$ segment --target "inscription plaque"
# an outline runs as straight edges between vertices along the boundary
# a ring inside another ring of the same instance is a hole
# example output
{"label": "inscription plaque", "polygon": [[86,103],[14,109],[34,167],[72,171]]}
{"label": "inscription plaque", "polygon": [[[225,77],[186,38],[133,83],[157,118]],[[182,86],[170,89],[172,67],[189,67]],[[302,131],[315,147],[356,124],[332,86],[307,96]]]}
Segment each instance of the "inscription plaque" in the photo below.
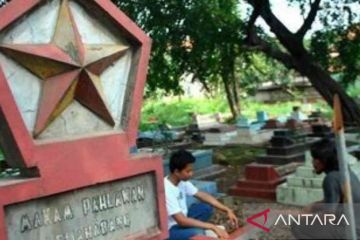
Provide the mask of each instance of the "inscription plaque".
{"label": "inscription plaque", "polygon": [[151,173],[93,186],[21,203],[5,206],[5,213],[6,217],[8,240],[86,240],[90,239],[113,240],[125,239],[129,237],[133,240],[136,236],[156,234],[159,230],[159,218],[157,209],[155,176]]}

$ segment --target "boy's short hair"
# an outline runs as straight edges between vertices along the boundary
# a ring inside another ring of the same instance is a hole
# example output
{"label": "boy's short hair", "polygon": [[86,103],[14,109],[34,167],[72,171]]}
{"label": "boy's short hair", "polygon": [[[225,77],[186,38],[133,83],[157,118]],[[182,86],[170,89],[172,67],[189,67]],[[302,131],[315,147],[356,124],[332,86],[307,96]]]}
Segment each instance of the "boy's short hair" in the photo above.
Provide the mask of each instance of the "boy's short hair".
{"label": "boy's short hair", "polygon": [[325,167],[325,172],[328,172],[334,170],[339,170],[338,162],[336,145],[333,139],[325,138],[323,138],[323,139],[315,143],[311,146],[311,154],[314,159],[317,159],[324,163]]}
{"label": "boy's short hair", "polygon": [[178,150],[171,155],[169,165],[170,171],[172,174],[175,170],[179,170],[180,171],[186,168],[187,165],[190,164],[194,163],[196,159],[194,157],[191,153],[185,150]]}

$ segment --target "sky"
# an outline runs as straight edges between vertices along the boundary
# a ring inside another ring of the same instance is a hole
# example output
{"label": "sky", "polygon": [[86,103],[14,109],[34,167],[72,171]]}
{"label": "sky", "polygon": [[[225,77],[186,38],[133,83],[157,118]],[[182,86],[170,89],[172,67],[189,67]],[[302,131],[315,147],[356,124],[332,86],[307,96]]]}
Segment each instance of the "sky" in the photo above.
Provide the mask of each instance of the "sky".
{"label": "sky", "polygon": [[[295,32],[300,28],[304,21],[304,19],[298,7],[290,6],[288,4],[286,0],[271,0],[272,8],[274,15],[278,17],[279,19],[290,31]],[[309,36],[315,31],[321,28],[321,23],[316,19],[312,26],[312,28],[307,34],[307,36]],[[269,33],[270,33],[270,29],[269,28],[262,18],[261,17],[257,19],[256,25],[261,25],[263,29]],[[245,9],[241,7],[242,14],[243,14],[247,13]],[[248,6],[250,5],[246,3],[242,3],[246,5],[244,6]]]}

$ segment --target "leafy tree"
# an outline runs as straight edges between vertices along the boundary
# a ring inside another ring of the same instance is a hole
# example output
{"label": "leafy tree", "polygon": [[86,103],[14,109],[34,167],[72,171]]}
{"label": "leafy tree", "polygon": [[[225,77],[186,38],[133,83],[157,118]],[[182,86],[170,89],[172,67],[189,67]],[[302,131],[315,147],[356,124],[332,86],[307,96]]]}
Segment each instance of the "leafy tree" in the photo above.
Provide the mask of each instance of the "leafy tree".
{"label": "leafy tree", "polygon": [[[339,94],[343,104],[344,117],[349,122],[360,121],[360,109],[344,90],[343,86],[354,85],[359,76],[360,66],[360,15],[358,11],[360,4],[359,0],[284,0],[300,9],[305,17],[303,24],[297,32],[291,32],[277,17],[272,10],[270,0],[243,0],[253,7],[248,19],[242,19],[238,9],[245,7],[242,0],[111,0],[116,4],[141,26],[154,40],[151,63],[149,73],[148,90],[153,91],[160,88],[169,93],[180,93],[179,80],[184,73],[189,72],[194,73],[194,78],[202,83],[205,89],[210,90],[213,83],[223,82],[230,108],[234,117],[239,113],[239,88],[254,85],[252,81],[256,82],[265,77],[264,66],[258,67],[256,61],[257,55],[253,55],[249,62],[244,53],[245,47],[249,50],[263,53],[270,58],[282,63],[287,69],[292,69],[307,77],[327,102],[331,106],[334,94]],[[309,31],[316,18],[320,19],[324,28],[312,35],[310,47],[305,40],[305,36]],[[276,41],[255,25],[256,19],[262,17],[276,37]],[[331,75],[335,73],[340,74],[342,83],[335,81]],[[0,0],[0,7],[4,4],[10,0]]]}
{"label": "leafy tree", "polygon": [[[311,27],[318,14],[324,26],[324,29],[328,30],[325,35],[319,34],[315,38],[318,42],[317,46],[329,50],[326,46],[321,46],[322,41],[327,43],[336,41],[340,35],[338,31],[342,29],[347,29],[355,23],[360,23],[359,14],[353,11],[355,5],[359,6],[359,1],[353,0],[315,0],[311,1],[303,0],[289,0],[289,2],[297,5],[307,15],[302,25],[298,31],[294,33],[289,30],[274,14],[269,0],[246,0],[252,6],[253,10],[248,21],[246,44],[254,50],[263,52],[270,57],[277,60],[289,69],[293,69],[297,71],[308,78],[312,84],[328,103],[331,106],[334,94],[338,94],[342,100],[343,112],[346,121],[360,123],[360,113],[359,106],[347,94],[338,82],[333,79],[328,71],[329,70],[323,67],[332,64],[332,59],[323,59],[321,67],[304,43],[305,34],[311,29]],[[275,46],[268,42],[266,38],[258,33],[255,23],[259,17],[263,18],[282,46]],[[343,58],[349,57],[344,54],[346,51],[358,62],[360,56],[350,50],[354,47],[339,44],[340,49],[344,50]],[[352,60],[349,60],[347,66],[350,74],[358,74]],[[353,76],[348,76],[348,78],[353,78]],[[343,60],[343,63],[347,62]]]}
{"label": "leafy tree", "polygon": [[[270,0],[246,0],[253,8],[249,19],[240,19],[240,14],[236,11],[244,5],[233,0],[185,0],[181,1],[169,0],[150,1],[146,0],[124,0],[115,2],[144,28],[154,40],[154,49],[149,79],[149,83],[153,88],[160,87],[167,89],[178,89],[178,80],[183,72],[193,72],[198,80],[208,89],[212,81],[222,80],[233,115],[237,112],[239,82],[251,84],[251,80],[257,81],[263,76],[259,70],[256,75],[251,75],[256,65],[249,68],[242,74],[238,74],[239,67],[235,67],[237,63],[246,60],[242,54],[244,48],[242,38],[242,33],[246,34],[245,42],[248,50],[262,52],[270,58],[278,61],[283,64],[286,68],[295,70],[309,79],[313,85],[331,106],[333,95],[338,93],[342,100],[345,119],[350,122],[360,121],[360,113],[359,108],[343,89],[341,85],[332,79],[330,70],[335,68],[343,72],[344,83],[353,81],[358,73],[358,40],[351,40],[351,45],[346,37],[350,33],[358,38],[357,25],[360,21],[358,13],[354,12],[351,4],[360,4],[355,0],[287,0],[289,4],[299,7],[306,17],[303,24],[297,32],[293,33],[274,15],[271,7]],[[313,35],[310,49],[305,40],[305,35],[310,29],[317,16],[323,22],[324,30]],[[254,25],[259,17],[263,18],[276,37],[276,42],[264,32]],[[334,47],[341,54],[337,59],[333,59],[323,52],[333,51]],[[244,32],[244,21],[247,26]]]}
{"label": "leafy tree", "polygon": [[341,78],[340,80],[344,87],[348,87],[350,85],[355,83],[359,76],[360,70],[360,23],[356,24],[353,24],[344,29],[340,27],[333,29],[320,31],[316,32],[312,40],[311,51],[313,52],[314,58],[318,61],[331,73],[336,74],[340,74]]}
{"label": "leafy tree", "polygon": [[119,1],[113,0],[117,5],[141,26],[153,38],[153,49],[148,80],[148,84],[150,91],[159,88],[165,89],[167,93],[176,93],[180,92],[179,80],[183,73],[194,73],[194,79],[201,82],[206,90],[210,92],[212,84],[217,84],[220,79],[224,87],[231,112],[235,118],[240,113],[238,88],[235,76],[236,62],[244,36],[241,35],[242,31],[233,31],[244,26],[238,16],[236,0],[185,0],[181,1],[173,0],[159,0],[155,1],[143,0],[123,0]]}
{"label": "leafy tree", "polygon": [[237,61],[236,77],[242,90],[246,93],[245,96],[250,95],[254,95],[263,82],[271,82],[275,85],[281,87],[284,92],[288,93],[291,97],[296,98],[296,96],[292,89],[293,81],[297,76],[297,75],[293,70],[289,70],[281,64],[274,60],[261,53],[247,51],[241,54]]}

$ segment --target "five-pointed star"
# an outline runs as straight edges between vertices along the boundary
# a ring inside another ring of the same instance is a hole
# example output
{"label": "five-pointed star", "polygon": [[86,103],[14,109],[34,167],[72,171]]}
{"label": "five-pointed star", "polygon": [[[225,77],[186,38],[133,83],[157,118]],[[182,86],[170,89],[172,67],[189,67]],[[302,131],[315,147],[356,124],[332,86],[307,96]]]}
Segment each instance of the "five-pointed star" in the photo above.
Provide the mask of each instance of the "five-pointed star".
{"label": "five-pointed star", "polygon": [[43,80],[43,87],[33,136],[37,136],[70,105],[73,100],[76,100],[91,111],[112,126],[116,125],[107,107],[101,83],[100,76],[109,66],[119,59],[125,54],[128,47],[120,44],[96,44],[84,45],[82,41],[69,7],[68,0],[63,0],[61,5],[54,35],[50,44],[12,44],[0,45],[0,51],[14,60],[38,77]]}

